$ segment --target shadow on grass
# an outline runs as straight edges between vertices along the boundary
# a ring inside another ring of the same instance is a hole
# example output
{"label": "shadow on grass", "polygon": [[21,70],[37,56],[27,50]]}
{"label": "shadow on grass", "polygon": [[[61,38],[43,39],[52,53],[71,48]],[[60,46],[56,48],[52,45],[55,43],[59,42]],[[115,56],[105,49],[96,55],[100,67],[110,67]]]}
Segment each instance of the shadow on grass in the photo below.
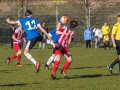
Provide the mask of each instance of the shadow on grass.
{"label": "shadow on grass", "polygon": [[75,75],[72,77],[69,78],[71,79],[84,78],[95,78],[105,76],[120,76],[120,75],[117,74],[119,73],[116,73],[112,74],[105,74],[107,75],[99,74],[87,75]]}
{"label": "shadow on grass", "polygon": [[0,85],[1,87],[10,86],[24,86],[28,84],[26,83],[23,83],[19,84],[8,84]]}
{"label": "shadow on grass", "polygon": [[15,72],[19,70],[0,70],[0,72],[5,73],[11,73],[15,71]]}
{"label": "shadow on grass", "polygon": [[72,77],[67,77],[69,78],[67,79],[63,78],[58,78],[54,80],[64,79],[67,80],[69,79],[72,79],[85,78],[96,78],[104,76],[120,76],[120,75],[119,75],[116,73],[112,74],[105,74],[107,75],[99,74],[87,75],[75,75]]}
{"label": "shadow on grass", "polygon": [[6,87],[10,86],[12,87],[13,86],[23,86],[31,84],[41,84],[39,83],[43,84],[45,82],[37,82],[33,83],[25,83],[13,84],[8,84],[0,85],[0,87],[5,87],[8,86]]}
{"label": "shadow on grass", "polygon": [[112,74],[108,74],[102,76],[120,76],[118,73],[114,73]]}
{"label": "shadow on grass", "polygon": [[68,69],[80,69],[91,68],[103,68],[107,66],[92,66],[90,67],[83,67],[71,68]]}
{"label": "shadow on grass", "polygon": [[95,74],[93,75],[75,75],[72,77],[70,77],[70,79],[81,78],[94,78],[104,76],[101,74]]}

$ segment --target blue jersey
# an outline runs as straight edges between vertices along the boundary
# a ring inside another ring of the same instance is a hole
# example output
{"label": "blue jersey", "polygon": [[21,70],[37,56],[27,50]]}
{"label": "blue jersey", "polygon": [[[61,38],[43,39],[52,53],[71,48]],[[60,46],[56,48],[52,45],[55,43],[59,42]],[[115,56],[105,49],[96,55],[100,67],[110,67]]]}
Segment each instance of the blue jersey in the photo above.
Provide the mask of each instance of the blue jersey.
{"label": "blue jersey", "polygon": [[49,33],[49,35],[53,41],[54,44],[56,44],[60,35],[61,34],[57,34],[56,31],[58,30],[55,29],[53,30]]}
{"label": "blue jersey", "polygon": [[26,17],[25,17],[21,19],[18,21],[17,21],[19,26],[20,24],[23,28],[23,29],[25,32],[27,36],[28,41],[29,40],[34,38],[40,35],[39,30],[38,32],[38,28],[40,25],[39,21],[35,18],[33,17],[28,16]]}

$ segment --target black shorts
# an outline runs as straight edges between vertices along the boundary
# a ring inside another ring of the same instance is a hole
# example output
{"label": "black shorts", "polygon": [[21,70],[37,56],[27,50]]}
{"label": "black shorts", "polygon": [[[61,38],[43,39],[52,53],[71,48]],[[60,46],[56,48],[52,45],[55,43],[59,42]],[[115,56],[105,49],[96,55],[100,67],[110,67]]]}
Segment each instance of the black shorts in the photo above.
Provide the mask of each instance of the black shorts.
{"label": "black shorts", "polygon": [[43,41],[44,40],[42,36],[40,35],[38,36],[37,37],[30,40],[28,40],[27,44],[25,49],[32,49],[33,47],[37,42],[38,41]]}
{"label": "black shorts", "polygon": [[117,54],[120,55],[120,40],[115,40],[117,47],[116,46]]}

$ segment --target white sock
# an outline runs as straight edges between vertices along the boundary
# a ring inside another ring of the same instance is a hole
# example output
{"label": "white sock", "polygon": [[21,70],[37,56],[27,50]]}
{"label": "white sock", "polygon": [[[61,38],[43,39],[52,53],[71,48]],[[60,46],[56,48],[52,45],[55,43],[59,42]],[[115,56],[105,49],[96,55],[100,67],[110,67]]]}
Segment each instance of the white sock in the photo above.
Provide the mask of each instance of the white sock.
{"label": "white sock", "polygon": [[49,44],[53,45],[54,44],[52,40],[48,40],[47,38],[46,43]]}
{"label": "white sock", "polygon": [[51,45],[55,48],[55,44]]}
{"label": "white sock", "polygon": [[45,43],[43,43],[43,50],[45,47]]}
{"label": "white sock", "polygon": [[53,58],[55,57],[51,56],[48,61],[47,64],[48,66],[51,62],[52,64],[52,61],[55,59]]}
{"label": "white sock", "polygon": [[50,44],[50,40],[46,39],[46,43],[49,44]]}
{"label": "white sock", "polygon": [[42,42],[39,42],[39,48],[43,47],[42,46]]}
{"label": "white sock", "polygon": [[28,53],[26,53],[25,56],[36,65],[36,60]]}
{"label": "white sock", "polygon": [[56,56],[53,61],[55,62],[56,60]]}
{"label": "white sock", "polygon": [[52,46],[54,44],[52,40],[50,43]]}

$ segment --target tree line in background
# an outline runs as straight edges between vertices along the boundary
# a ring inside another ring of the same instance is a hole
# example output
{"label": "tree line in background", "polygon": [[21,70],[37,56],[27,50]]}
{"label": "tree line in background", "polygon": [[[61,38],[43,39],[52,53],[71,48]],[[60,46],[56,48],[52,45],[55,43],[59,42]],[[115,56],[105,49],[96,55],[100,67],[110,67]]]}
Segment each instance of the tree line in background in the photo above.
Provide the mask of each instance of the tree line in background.
{"label": "tree line in background", "polygon": [[[32,10],[33,11],[35,16],[41,21],[45,21],[49,25],[50,29],[54,27],[55,27],[55,25],[53,26],[55,19],[54,21],[55,15],[55,7],[58,6],[59,16],[59,17],[62,15],[66,15],[71,18],[69,19],[74,19],[78,21],[79,22],[79,26],[77,27],[75,31],[76,35],[76,41],[82,41],[81,38],[85,29],[87,25],[89,25],[93,28],[95,24],[99,24],[100,26],[105,22],[103,21],[107,21],[110,25],[111,27],[116,20],[116,16],[119,12],[119,8],[120,2],[117,0],[81,0],[0,0],[0,9],[1,13],[0,18],[0,23],[1,34],[4,35],[6,35],[2,32],[8,33],[9,32],[5,29],[8,29],[8,24],[6,25],[5,21],[6,17],[10,16],[12,18],[16,20],[22,17],[24,17],[24,13],[27,8]],[[4,39],[3,37],[2,39]],[[6,27],[3,27],[4,26]]]}
{"label": "tree line in background", "polygon": [[[78,15],[75,17],[78,19],[82,22],[87,25],[89,25],[90,21],[89,23],[89,18],[93,18],[96,17],[96,14],[99,10],[101,8],[104,6],[108,6],[108,7],[112,5],[114,6],[115,5],[119,5],[120,3],[118,0],[113,0],[115,1],[111,0],[0,0],[0,4],[2,5],[2,4],[4,5],[5,4],[10,7],[10,6],[14,6],[18,7],[18,17],[19,19],[22,15],[20,14],[23,14],[24,7],[30,6],[33,5],[33,6],[36,5],[44,5],[50,7],[54,5],[55,6],[59,5],[63,5],[72,6],[70,5],[77,6],[75,5],[81,6],[81,9],[80,7],[78,11],[78,9],[74,9],[77,11]],[[85,14],[84,17],[80,15],[84,14],[83,13]],[[72,11],[71,14],[72,15],[74,16],[74,14],[72,14]],[[90,14],[89,11],[89,7],[90,9]],[[77,17],[78,16],[80,17]]]}

